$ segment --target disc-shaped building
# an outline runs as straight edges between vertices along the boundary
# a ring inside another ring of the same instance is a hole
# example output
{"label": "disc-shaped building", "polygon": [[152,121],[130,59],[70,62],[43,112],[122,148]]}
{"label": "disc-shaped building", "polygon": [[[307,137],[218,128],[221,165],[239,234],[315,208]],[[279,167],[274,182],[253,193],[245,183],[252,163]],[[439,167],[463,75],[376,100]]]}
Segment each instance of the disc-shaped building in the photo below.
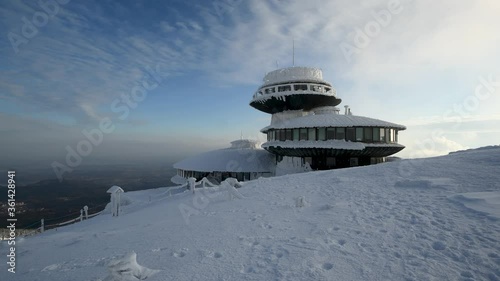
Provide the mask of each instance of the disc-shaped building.
{"label": "disc-shaped building", "polygon": [[260,131],[267,135],[267,142],[262,144],[262,149],[257,146],[257,142],[246,140],[234,141],[231,148],[207,152],[178,162],[173,166],[178,170],[175,178],[202,177],[211,177],[219,181],[231,176],[240,180],[250,180],[263,176],[271,176],[281,171],[304,171],[304,167],[316,170],[331,169],[373,164],[384,162],[387,157],[400,151],[405,147],[397,142],[399,131],[406,130],[405,126],[377,119],[352,115],[347,105],[342,115],[337,107],[341,102],[333,86],[322,78],[322,69],[307,67],[290,67],[273,71],[264,76],[264,82],[254,94],[250,104],[254,108],[271,115],[271,124]]}
{"label": "disc-shaped building", "polygon": [[407,128],[405,126],[372,118],[351,115],[349,107],[345,107],[345,113],[340,115],[340,111],[336,106],[342,103],[332,85],[323,79],[321,69],[306,67],[291,67],[272,71],[265,76],[263,85],[259,87],[250,103],[251,106],[266,113],[272,114],[270,126],[264,128],[260,131],[267,135],[267,142],[261,146],[276,156],[276,161],[280,162],[283,157],[300,157],[304,163],[308,162],[312,169],[329,169],[372,164],[383,162],[386,157],[402,150],[404,146],[398,143],[398,132]]}
{"label": "disc-shaped building", "polygon": [[180,161],[174,164],[174,168],[177,169],[177,175],[172,178],[173,183],[181,183],[178,178],[185,178],[193,177],[199,180],[206,177],[214,180],[220,182],[230,177],[235,178],[239,181],[243,181],[256,179],[260,177],[268,177],[273,175],[275,162],[273,155],[261,148],[259,141],[244,139],[231,141],[231,147],[202,153]]}

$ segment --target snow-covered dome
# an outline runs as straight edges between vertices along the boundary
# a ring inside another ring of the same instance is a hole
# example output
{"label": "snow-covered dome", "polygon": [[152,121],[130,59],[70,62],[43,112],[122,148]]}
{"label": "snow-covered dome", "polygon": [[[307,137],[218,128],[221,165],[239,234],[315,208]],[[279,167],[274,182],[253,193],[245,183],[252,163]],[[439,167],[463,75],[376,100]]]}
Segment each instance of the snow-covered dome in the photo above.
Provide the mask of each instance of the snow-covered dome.
{"label": "snow-covered dome", "polygon": [[274,155],[261,148],[259,141],[249,140],[239,140],[231,142],[232,146],[228,148],[211,151],[193,156],[173,164],[174,168],[187,171],[210,172],[271,172],[274,165]]}
{"label": "snow-covered dome", "polygon": [[263,79],[265,85],[276,84],[280,83],[297,81],[312,82],[318,82],[327,83],[323,79],[322,70],[318,68],[308,67],[290,67],[272,71],[267,74]]}
{"label": "snow-covered dome", "polygon": [[251,149],[259,149],[262,143],[256,140],[246,139],[242,139],[240,140],[236,140],[231,142],[231,146],[230,149],[242,149],[246,148]]}

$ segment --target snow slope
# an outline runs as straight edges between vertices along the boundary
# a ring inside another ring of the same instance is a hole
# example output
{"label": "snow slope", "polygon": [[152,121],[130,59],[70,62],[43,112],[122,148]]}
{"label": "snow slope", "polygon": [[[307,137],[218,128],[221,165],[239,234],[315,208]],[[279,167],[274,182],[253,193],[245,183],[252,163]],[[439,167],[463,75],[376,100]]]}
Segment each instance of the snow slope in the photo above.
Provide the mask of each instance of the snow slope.
{"label": "snow slope", "polygon": [[[195,193],[184,192],[167,197],[164,189],[125,193],[131,203],[123,208],[124,214],[119,217],[103,214],[87,221],[18,241],[17,248],[18,261],[16,274],[7,273],[5,261],[0,263],[0,280],[199,280],[500,280],[500,220],[495,215],[499,207],[494,198],[500,197],[500,148],[486,150],[469,151],[436,158],[394,162],[364,167],[290,175],[247,182],[239,191],[245,198],[229,200],[227,191],[221,189]],[[4,242],[0,249],[5,254],[7,246]]]}

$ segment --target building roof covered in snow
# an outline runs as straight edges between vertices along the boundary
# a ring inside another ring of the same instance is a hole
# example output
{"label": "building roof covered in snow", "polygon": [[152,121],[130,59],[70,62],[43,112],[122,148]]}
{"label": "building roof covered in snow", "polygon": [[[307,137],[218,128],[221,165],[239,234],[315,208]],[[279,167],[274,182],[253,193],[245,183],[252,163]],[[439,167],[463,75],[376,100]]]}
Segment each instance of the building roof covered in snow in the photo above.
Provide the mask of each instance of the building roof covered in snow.
{"label": "building roof covered in snow", "polygon": [[378,127],[393,128],[401,130],[406,130],[405,126],[394,123],[372,118],[360,116],[337,114],[311,114],[303,116],[276,122],[262,129],[261,132],[265,133],[272,129],[308,128],[323,127]]}
{"label": "building roof covered in snow", "polygon": [[265,86],[283,83],[288,82],[294,82],[298,81],[307,82],[314,82],[331,85],[323,79],[322,70],[318,68],[308,67],[299,67],[295,66],[276,70],[270,72],[266,74],[263,80]]}
{"label": "building roof covered in snow", "polygon": [[252,140],[239,140],[231,142],[232,146],[228,148],[211,151],[193,156],[178,162],[174,164],[174,168],[188,171],[211,172],[270,172],[274,165],[274,155],[261,148],[259,142]]}
{"label": "building roof covered in snow", "polygon": [[115,185],[113,186],[107,190],[107,193],[113,193],[120,192],[124,192],[124,190],[120,187]]}

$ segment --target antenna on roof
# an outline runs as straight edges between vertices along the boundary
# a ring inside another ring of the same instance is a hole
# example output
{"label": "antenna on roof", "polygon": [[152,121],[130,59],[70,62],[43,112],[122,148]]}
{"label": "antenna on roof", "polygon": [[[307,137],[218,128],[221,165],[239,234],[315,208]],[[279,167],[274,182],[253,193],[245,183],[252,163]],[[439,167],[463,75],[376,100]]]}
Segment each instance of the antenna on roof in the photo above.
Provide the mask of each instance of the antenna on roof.
{"label": "antenna on roof", "polygon": [[242,131],[241,129],[240,140],[243,140],[243,136]]}
{"label": "antenna on roof", "polygon": [[295,66],[295,49],[294,38],[293,40],[293,55],[292,62],[293,64],[291,65]]}

